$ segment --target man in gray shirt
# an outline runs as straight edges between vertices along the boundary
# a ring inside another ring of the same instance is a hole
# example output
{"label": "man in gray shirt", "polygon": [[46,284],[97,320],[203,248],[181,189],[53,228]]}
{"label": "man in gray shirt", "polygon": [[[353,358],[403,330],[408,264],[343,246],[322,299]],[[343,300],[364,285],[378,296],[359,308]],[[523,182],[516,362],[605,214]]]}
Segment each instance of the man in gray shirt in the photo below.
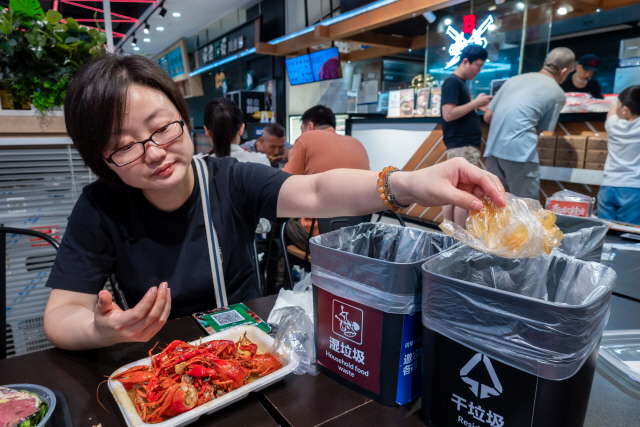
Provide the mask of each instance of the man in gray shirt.
{"label": "man in gray shirt", "polygon": [[544,131],[554,131],[556,126],[560,111],[565,103],[565,94],[560,85],[574,68],[575,56],[569,48],[556,48],[551,51],[545,60],[542,70],[536,73],[528,73],[512,77],[504,83],[489,105],[483,120],[491,125],[484,154],[488,171],[498,176],[507,191],[519,197],[525,197],[538,200],[540,176],[539,160],[536,148],[539,132]]}

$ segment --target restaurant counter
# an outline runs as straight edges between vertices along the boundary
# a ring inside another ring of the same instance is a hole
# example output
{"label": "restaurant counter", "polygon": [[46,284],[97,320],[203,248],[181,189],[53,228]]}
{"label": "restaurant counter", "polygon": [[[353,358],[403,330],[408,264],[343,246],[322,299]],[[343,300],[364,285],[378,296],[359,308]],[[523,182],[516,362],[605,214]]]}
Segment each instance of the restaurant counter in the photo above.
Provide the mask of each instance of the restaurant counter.
{"label": "restaurant counter", "polygon": [[[126,425],[121,413],[106,384],[99,385],[109,375],[121,366],[148,356],[148,352],[158,340],[162,346],[175,339],[188,341],[197,339],[203,335],[193,319],[186,317],[169,321],[155,337],[146,343],[127,343],[101,349],[84,351],[46,350],[0,361],[0,384],[25,383],[37,384],[62,392],[67,399],[73,424],[77,426],[89,426],[101,423],[103,427],[121,425]],[[283,380],[211,415],[204,415],[192,426],[227,426],[231,425],[252,426],[314,426],[318,425],[383,426],[424,426],[420,416],[420,398],[402,407],[384,406],[332,380],[323,374],[316,376],[290,374]],[[603,368],[599,359],[593,384],[585,426],[589,427],[612,426],[627,427],[636,426],[640,415],[640,395],[624,387]],[[640,330],[640,302],[621,296],[613,296],[608,329],[632,328]],[[266,320],[275,301],[275,295],[246,302],[247,307]],[[96,389],[99,398],[106,410],[101,407],[96,398]],[[54,423],[52,427],[63,425]]]}

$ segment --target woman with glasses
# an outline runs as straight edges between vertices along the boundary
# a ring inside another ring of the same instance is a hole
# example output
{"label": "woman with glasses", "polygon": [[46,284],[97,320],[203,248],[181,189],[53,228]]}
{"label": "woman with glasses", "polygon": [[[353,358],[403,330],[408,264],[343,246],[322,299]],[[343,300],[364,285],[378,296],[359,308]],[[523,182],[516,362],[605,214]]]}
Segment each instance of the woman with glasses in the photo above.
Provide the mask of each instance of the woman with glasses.
{"label": "woman with glasses", "polygon": [[[415,172],[387,173],[383,180],[377,172],[342,169],[310,176],[293,176],[263,165],[239,162],[231,157],[194,159],[186,103],[169,75],[147,59],[137,56],[121,57],[109,54],[85,65],[72,80],[65,101],[66,129],[87,166],[100,178],[85,188],[74,208],[47,284],[52,290],[45,312],[44,326],[48,339],[56,346],[68,349],[96,348],[121,342],[148,341],[168,319],[260,297],[251,258],[254,233],[259,218],[356,216],[379,211],[383,204],[434,206],[450,204],[477,211],[482,206],[479,198],[487,194],[503,206],[502,187],[497,178],[458,158]],[[118,306],[103,286],[113,272],[122,289],[125,308]]]}

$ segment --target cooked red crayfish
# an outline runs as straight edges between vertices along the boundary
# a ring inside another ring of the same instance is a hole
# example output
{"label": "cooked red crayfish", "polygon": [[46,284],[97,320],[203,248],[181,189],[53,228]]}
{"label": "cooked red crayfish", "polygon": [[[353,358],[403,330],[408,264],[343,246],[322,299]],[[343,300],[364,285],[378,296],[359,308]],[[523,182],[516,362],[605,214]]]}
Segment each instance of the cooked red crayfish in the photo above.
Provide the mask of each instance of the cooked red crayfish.
{"label": "cooked red crayfish", "polygon": [[249,341],[245,335],[237,342],[222,340],[212,341],[198,345],[194,345],[178,340],[172,342],[157,355],[152,355],[153,347],[149,352],[151,364],[136,366],[111,377],[110,379],[120,381],[128,391],[134,390],[132,400],[140,416],[145,423],[157,423],[201,405],[225,393],[247,384],[252,374],[262,377],[283,367],[277,357],[269,353],[257,354],[257,345]]}

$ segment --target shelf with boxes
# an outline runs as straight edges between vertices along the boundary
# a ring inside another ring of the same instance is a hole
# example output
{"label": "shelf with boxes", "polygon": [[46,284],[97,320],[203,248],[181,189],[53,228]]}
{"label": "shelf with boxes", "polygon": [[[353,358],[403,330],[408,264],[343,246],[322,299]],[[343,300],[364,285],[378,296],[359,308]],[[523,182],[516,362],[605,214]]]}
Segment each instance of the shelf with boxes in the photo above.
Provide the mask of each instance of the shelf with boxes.
{"label": "shelf with boxes", "polygon": [[575,135],[555,136],[541,135],[538,140],[537,150],[541,166],[581,169],[603,170],[608,153],[607,148],[607,141],[606,137],[600,136],[579,136]]}

